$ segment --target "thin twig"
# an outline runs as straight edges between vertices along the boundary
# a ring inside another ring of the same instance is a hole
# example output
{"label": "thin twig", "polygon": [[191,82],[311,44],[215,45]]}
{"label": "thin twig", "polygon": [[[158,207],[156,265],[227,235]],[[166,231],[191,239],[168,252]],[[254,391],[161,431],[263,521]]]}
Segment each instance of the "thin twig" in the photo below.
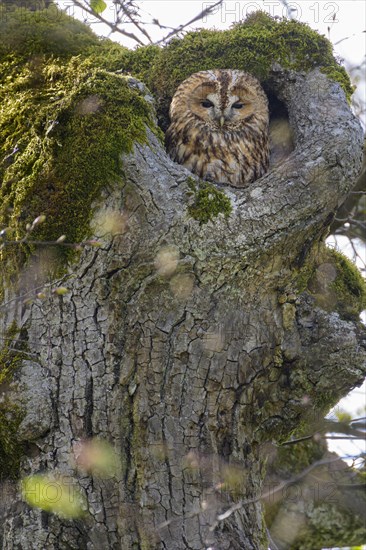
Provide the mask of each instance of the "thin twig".
{"label": "thin twig", "polygon": [[190,25],[206,16],[211,14],[217,6],[220,6],[223,2],[223,0],[219,0],[214,4],[206,8],[199,14],[186,23],[181,25],[174,29],[163,38],[154,43],[159,44],[166,42],[170,38],[178,34]]}
{"label": "thin twig", "polygon": [[143,41],[133,33],[126,31],[122,28],[114,23],[112,23],[99,14],[94,11],[88,6],[78,0],[73,0],[73,4],[85,11],[90,15],[91,15],[97,19],[102,23],[106,24],[110,29],[111,27],[112,32],[116,32],[128,38],[133,40],[140,45],[143,46],[145,45]]}

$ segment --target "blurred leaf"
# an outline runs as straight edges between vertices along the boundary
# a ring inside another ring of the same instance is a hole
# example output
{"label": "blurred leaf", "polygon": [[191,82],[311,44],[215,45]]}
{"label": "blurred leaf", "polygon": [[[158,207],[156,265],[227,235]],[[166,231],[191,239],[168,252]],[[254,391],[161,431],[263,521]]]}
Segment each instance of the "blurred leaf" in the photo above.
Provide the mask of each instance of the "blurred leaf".
{"label": "blurred leaf", "polygon": [[112,446],[108,442],[97,439],[91,439],[86,441],[78,442],[74,444],[74,453],[77,466],[82,470],[96,476],[104,478],[116,475],[120,469],[121,463],[120,458]]}
{"label": "blurred leaf", "polygon": [[336,416],[339,422],[349,424],[352,420],[352,416],[347,412],[343,410],[336,411]]}
{"label": "blurred leaf", "polygon": [[55,289],[54,290],[53,292],[57,295],[64,295],[68,293],[69,291],[69,289],[65,287],[59,287]]}
{"label": "blurred leaf", "polygon": [[175,246],[166,246],[160,249],[154,261],[155,268],[160,276],[166,277],[170,277],[176,270],[178,265],[179,259],[179,249]]}
{"label": "blurred leaf", "polygon": [[39,508],[45,511],[70,519],[79,517],[83,515],[86,508],[86,501],[79,490],[73,483],[72,479],[58,477],[51,474],[38,474],[26,477],[22,481],[22,494],[23,498],[30,506]]}
{"label": "blurred leaf", "polygon": [[101,13],[107,8],[107,4],[103,1],[105,0],[91,0],[90,2],[90,6],[95,13]]}

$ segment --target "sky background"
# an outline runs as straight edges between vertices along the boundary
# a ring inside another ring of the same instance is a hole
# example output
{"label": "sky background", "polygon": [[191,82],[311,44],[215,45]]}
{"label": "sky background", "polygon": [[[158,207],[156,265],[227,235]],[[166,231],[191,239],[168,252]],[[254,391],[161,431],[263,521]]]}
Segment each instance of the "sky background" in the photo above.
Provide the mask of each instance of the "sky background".
{"label": "sky background", "polygon": [[[339,0],[335,2],[326,0],[300,0],[296,1],[284,0],[256,0],[252,1],[242,0],[237,1],[227,0],[217,7],[212,15],[193,23],[190,28],[216,28],[223,29],[244,19],[250,13],[259,9],[277,17],[288,16],[290,8],[292,17],[306,23],[326,36],[336,45],[336,53],[356,64],[364,61],[365,49],[366,3],[362,0]],[[188,0],[136,0],[145,26],[154,41],[162,38],[165,32],[150,23],[153,19],[157,19],[163,25],[170,27],[176,27],[190,20],[204,9],[215,4],[215,1]],[[96,33],[103,35],[108,35],[110,30],[85,13],[82,15],[92,24]],[[107,8],[102,14],[112,21],[115,13],[115,6],[111,0],[106,0]],[[80,18],[80,11],[73,7],[71,0],[62,0],[58,3],[70,12],[75,10],[75,14]],[[129,47],[133,47],[134,43],[114,32],[111,37]],[[125,23],[125,30],[132,30],[132,24]]]}

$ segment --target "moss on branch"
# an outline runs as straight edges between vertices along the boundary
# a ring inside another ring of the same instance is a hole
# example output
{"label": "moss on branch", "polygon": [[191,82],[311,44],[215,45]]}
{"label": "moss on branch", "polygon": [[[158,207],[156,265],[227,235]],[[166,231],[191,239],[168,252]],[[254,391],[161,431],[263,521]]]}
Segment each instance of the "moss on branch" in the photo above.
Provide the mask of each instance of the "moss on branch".
{"label": "moss on branch", "polygon": [[335,249],[329,248],[322,244],[317,245],[309,255],[305,264],[300,271],[296,280],[296,284],[299,291],[307,290],[314,296],[317,305],[326,311],[337,311],[342,318],[353,320],[357,320],[360,314],[366,307],[366,283],[356,265],[343,254]]}

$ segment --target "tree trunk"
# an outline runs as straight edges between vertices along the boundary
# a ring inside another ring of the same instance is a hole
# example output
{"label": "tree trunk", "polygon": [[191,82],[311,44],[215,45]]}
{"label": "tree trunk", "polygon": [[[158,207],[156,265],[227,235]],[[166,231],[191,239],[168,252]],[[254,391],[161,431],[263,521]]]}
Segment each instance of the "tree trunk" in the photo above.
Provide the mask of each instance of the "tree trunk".
{"label": "tree trunk", "polygon": [[[360,169],[362,157],[362,129],[349,109],[341,87],[316,70],[304,76],[276,69],[272,76],[273,93],[286,105],[295,138],[295,149],[288,158],[246,189],[223,188],[234,208],[229,218],[220,216],[203,225],[190,217],[186,206],[191,203],[188,171],[172,162],[153,133],[149,134],[149,145],[136,145],[133,153],[123,158],[125,185],[104,190],[104,204],[94,218],[94,234],[103,246],[85,248],[62,282],[70,293],[36,301],[24,309],[9,291],[5,301],[3,334],[14,319],[27,341],[26,356],[7,391],[11,399],[27,409],[19,431],[28,448],[22,466],[22,476],[46,470],[75,478],[87,498],[88,508],[86,517],[70,521],[22,503],[17,485],[3,483],[4,500],[1,525],[4,549],[105,549],[213,549],[257,550],[267,548],[260,501],[267,442],[287,438],[300,422],[313,414],[320,414],[343,394],[362,381],[366,371],[365,333],[359,324],[319,307],[311,294],[297,292],[296,279],[311,249],[322,239],[337,207],[343,202]],[[72,444],[93,435],[112,442],[121,457],[122,470],[106,479],[74,473]],[[120,214],[121,228],[111,239],[100,220]]]}

